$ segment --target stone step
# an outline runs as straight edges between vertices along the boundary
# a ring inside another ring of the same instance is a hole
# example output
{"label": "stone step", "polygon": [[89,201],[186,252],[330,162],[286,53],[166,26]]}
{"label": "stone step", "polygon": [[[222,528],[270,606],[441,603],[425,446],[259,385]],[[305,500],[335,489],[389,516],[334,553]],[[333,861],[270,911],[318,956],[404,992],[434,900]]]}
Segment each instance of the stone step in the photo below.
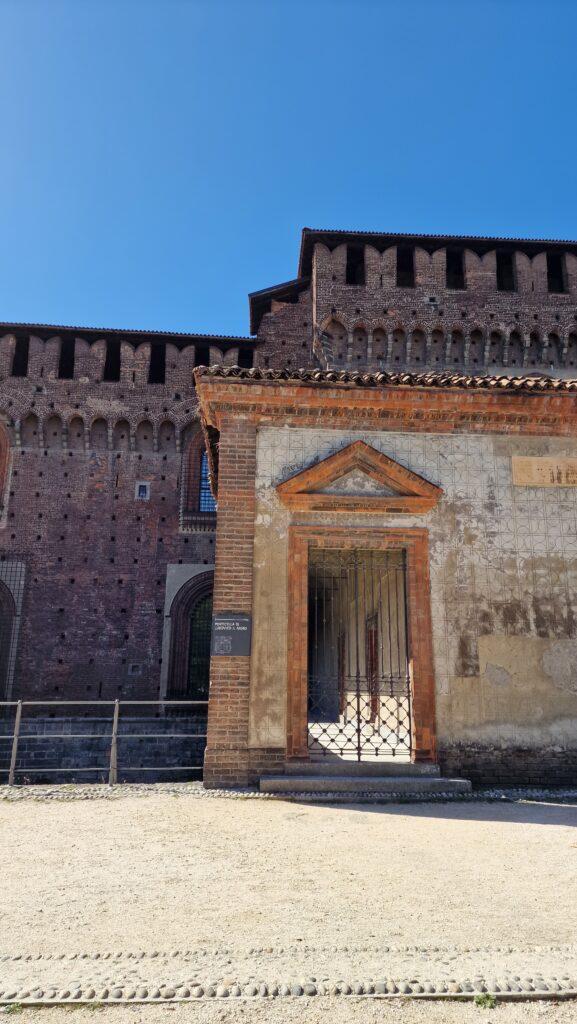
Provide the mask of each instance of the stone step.
{"label": "stone step", "polygon": [[286,776],[262,776],[260,780],[260,791],[264,793],[291,794],[329,793],[350,794],[353,799],[356,794],[383,794],[383,796],[393,793],[410,796],[421,796],[425,800],[429,794],[449,793],[453,795],[469,793],[472,788],[469,780],[422,776],[414,776],[328,775],[323,773],[315,775]]}
{"label": "stone step", "polygon": [[381,777],[416,776],[437,777],[440,773],[439,765],[430,763],[416,764],[406,761],[387,760],[377,761],[364,761],[358,762],[339,759],[332,760],[328,759],[313,760],[307,762],[301,761],[287,762],[285,766],[285,775],[289,776],[377,776]]}

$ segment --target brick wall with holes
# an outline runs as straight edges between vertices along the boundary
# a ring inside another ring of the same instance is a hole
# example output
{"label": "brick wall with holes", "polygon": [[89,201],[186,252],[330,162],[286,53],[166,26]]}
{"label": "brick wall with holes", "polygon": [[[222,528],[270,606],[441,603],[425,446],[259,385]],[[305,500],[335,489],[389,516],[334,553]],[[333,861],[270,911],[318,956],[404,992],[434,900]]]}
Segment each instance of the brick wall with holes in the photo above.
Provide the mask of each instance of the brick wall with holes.
{"label": "brick wall with holes", "polygon": [[189,442],[198,434],[197,404],[191,384],[179,394],[158,386],[98,385],[58,380],[38,386],[29,378],[4,380],[0,391],[0,407],[10,442],[10,467],[5,490],[0,543],[0,558],[8,563],[18,559],[25,564],[24,598],[12,697],[63,699],[158,698],[159,692],[162,626],[167,563],[214,563],[214,531],[204,521],[202,532],[181,526],[182,482],[187,466]]}

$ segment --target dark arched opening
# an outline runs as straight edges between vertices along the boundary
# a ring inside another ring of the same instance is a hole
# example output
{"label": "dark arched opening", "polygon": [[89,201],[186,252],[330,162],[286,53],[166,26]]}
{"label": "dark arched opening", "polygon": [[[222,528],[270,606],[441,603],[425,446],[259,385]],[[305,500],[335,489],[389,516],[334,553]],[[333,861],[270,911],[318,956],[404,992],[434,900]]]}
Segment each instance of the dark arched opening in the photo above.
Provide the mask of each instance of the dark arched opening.
{"label": "dark arched opening", "polygon": [[171,605],[171,634],[167,700],[208,700],[209,680],[211,627],[212,615],[213,572],[209,571],[195,576],[180,588]]}

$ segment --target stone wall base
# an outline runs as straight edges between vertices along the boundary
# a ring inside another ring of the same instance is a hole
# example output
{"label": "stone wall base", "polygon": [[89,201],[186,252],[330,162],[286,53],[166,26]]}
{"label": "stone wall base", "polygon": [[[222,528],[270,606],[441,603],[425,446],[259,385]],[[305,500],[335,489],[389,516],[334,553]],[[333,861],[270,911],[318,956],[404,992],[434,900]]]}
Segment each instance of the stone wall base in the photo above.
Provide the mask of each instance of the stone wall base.
{"label": "stone wall base", "polygon": [[[31,783],[108,782],[109,773],[112,722],[111,711],[108,717],[65,716],[60,717],[30,716],[22,721],[18,747],[16,783]],[[177,713],[153,714],[138,717],[121,712],[117,742],[118,782],[157,782],[201,780],[207,718],[206,714]],[[11,754],[14,720],[12,716],[0,718],[0,784],[7,781]]]}
{"label": "stone wall base", "polygon": [[286,758],[286,751],[282,748],[253,748],[249,750],[249,764],[250,782],[254,784],[258,783],[260,776],[264,774],[269,775],[280,775],[284,774]]}
{"label": "stone wall base", "polygon": [[515,747],[504,748],[467,744],[440,745],[438,755],[442,775],[449,777],[465,777],[477,786],[504,786],[569,787],[577,785],[577,747],[568,749],[557,747],[529,748]]}
{"label": "stone wall base", "polygon": [[231,788],[257,784],[262,774],[283,774],[286,757],[285,749],[278,748],[253,748],[241,750],[208,747],[205,752],[203,781],[206,788]]}

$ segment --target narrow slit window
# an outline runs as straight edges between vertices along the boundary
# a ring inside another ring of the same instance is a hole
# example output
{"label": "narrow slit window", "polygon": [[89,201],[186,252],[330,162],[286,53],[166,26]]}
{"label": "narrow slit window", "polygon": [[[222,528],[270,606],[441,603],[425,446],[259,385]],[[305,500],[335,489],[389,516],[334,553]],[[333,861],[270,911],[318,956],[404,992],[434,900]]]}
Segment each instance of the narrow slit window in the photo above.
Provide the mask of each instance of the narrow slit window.
{"label": "narrow slit window", "polygon": [[106,352],[103,376],[103,381],[110,381],[112,382],[120,380],[121,362],[121,345],[119,340],[114,339],[106,341]]}
{"label": "narrow slit window", "polygon": [[61,340],[58,369],[58,377],[61,379],[73,379],[74,375],[75,357],[75,343],[74,338],[65,337]]}
{"label": "narrow slit window", "polygon": [[446,284],[447,288],[457,290],[465,290],[464,251],[459,249],[447,249],[446,254]]}
{"label": "narrow slit window", "polygon": [[14,377],[26,377],[28,372],[29,354],[29,337],[21,337],[16,339],[15,347],[12,365],[12,371],[11,375]]}
{"label": "narrow slit window", "polygon": [[149,366],[148,384],[165,384],[166,349],[163,344],[152,345],[151,350]]}
{"label": "narrow slit window", "polygon": [[496,255],[497,277],[497,289],[500,291],[510,292],[516,290],[515,270],[514,265],[513,253],[505,251],[497,251]]}
{"label": "narrow slit window", "polygon": [[216,512],[216,505],[210,487],[208,459],[207,453],[204,449],[201,454],[200,465],[199,509],[200,512]]}
{"label": "narrow slit window", "polygon": [[347,247],[346,276],[346,283],[349,285],[365,285],[365,268],[364,247],[349,245]]}
{"label": "narrow slit window", "polygon": [[410,246],[397,246],[397,259],[396,282],[398,287],[415,287],[414,257],[414,249]]}
{"label": "narrow slit window", "polygon": [[548,291],[551,293],[565,293],[567,289],[565,263],[564,255],[556,252],[547,252],[547,273]]}

